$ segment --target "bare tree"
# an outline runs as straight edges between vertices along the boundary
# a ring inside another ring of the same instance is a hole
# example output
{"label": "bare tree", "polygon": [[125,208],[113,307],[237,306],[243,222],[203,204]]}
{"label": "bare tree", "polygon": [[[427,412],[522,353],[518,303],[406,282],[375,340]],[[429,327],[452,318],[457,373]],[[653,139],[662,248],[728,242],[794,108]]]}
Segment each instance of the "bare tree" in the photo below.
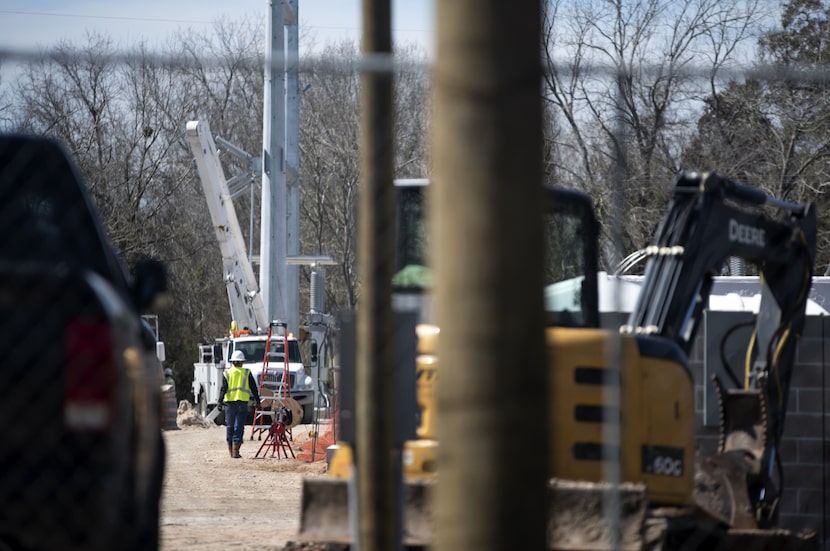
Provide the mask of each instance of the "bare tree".
{"label": "bare tree", "polygon": [[740,46],[749,38],[758,16],[757,2],[709,0],[618,0],[603,3],[594,0],[556,1],[547,4],[544,54],[548,69],[544,94],[553,126],[548,128],[549,151],[548,176],[556,182],[586,190],[596,198],[601,218],[606,218],[612,203],[609,182],[612,169],[621,159],[626,172],[622,190],[616,190],[623,199],[626,224],[621,228],[623,245],[630,250],[643,246],[652,234],[675,174],[681,167],[682,148],[691,131],[691,119],[712,81],[688,77],[689,70],[704,66],[712,77],[738,54]]}
{"label": "bare tree", "polygon": [[[128,262],[139,257],[151,255],[167,262],[176,303],[159,320],[168,345],[168,355],[178,379],[186,383],[195,351],[194,335],[205,338],[222,334],[228,327],[227,301],[222,283],[221,264],[202,192],[184,136],[185,124],[197,113],[218,122],[223,130],[257,152],[260,148],[262,74],[257,44],[250,27],[216,26],[217,38],[198,36],[208,44],[217,44],[213,51],[200,50],[190,34],[170,44],[168,55],[179,54],[180,64],[158,64],[143,44],[134,45],[126,61],[112,63],[113,44],[110,38],[92,34],[81,48],[64,42],[51,58],[25,67],[15,89],[18,128],[32,132],[56,136],[68,146],[86,179],[111,240]],[[201,52],[203,57],[190,59],[182,56],[181,52]],[[247,41],[241,29],[248,29]]]}
{"label": "bare tree", "polygon": [[8,85],[4,83],[3,74],[3,66],[0,62],[0,129],[10,128],[12,121],[11,113],[13,109],[13,105],[8,92]]}
{"label": "bare tree", "polygon": [[[301,150],[301,234],[304,253],[332,255],[337,263],[337,267],[328,269],[327,303],[330,311],[355,308],[359,294],[359,280],[356,261],[357,199],[359,176],[358,133],[359,107],[359,75],[356,70],[359,54],[357,45],[350,40],[325,46],[316,59],[327,68],[335,66],[343,70],[328,71],[313,63],[301,76],[301,87],[304,91],[301,98],[300,144]],[[398,73],[396,80],[396,177],[427,177],[428,164],[426,156],[429,82],[423,53],[410,46],[397,54],[408,70]]]}
{"label": "bare tree", "polygon": [[[304,253],[332,255],[338,267],[328,269],[327,303],[331,311],[352,308],[357,304],[358,280],[356,269],[357,192],[359,179],[358,156],[359,79],[357,73],[347,70],[329,74],[313,65],[300,76],[302,93],[300,115],[301,217],[301,240]],[[320,57],[342,60],[344,68],[357,59],[358,51],[352,42],[343,42],[338,44],[325,46]]]}
{"label": "bare tree", "polygon": [[60,45],[54,59],[29,66],[15,88],[22,129],[59,137],[67,144],[84,174],[112,241],[125,257],[145,254],[172,236],[172,229],[154,224],[155,217],[171,206],[171,202],[182,182],[182,178],[171,170],[170,158],[177,141],[172,131],[173,122],[164,116],[169,111],[171,80],[164,70],[148,63],[146,50],[139,43],[134,60],[126,64],[112,64],[105,52],[113,48],[110,39],[93,34],[83,48],[76,48],[66,43]]}
{"label": "bare tree", "polygon": [[399,48],[395,54],[401,65],[395,80],[395,107],[396,119],[395,130],[396,178],[423,178],[429,176],[431,163],[428,157],[428,147],[429,123],[431,110],[430,102],[431,83],[425,53],[415,44]]}
{"label": "bare tree", "polygon": [[[830,94],[825,86],[798,79],[798,74],[827,63],[830,52],[826,39],[830,26],[830,5],[810,0],[792,0],[781,7],[781,27],[763,34],[760,41],[761,60],[788,67],[797,78],[782,80],[773,78],[730,82],[724,89],[715,91],[706,99],[706,108],[697,123],[697,134],[685,152],[687,161],[727,171],[729,175],[749,182],[780,198],[801,202],[815,201],[821,214],[830,203],[830,143],[827,138],[830,131]],[[830,223],[820,214],[817,265],[827,265],[830,260],[828,245]]]}
{"label": "bare tree", "polygon": [[[159,320],[168,348],[168,362],[174,369],[184,398],[195,352],[194,336],[202,340],[222,334],[228,330],[228,307],[221,271],[221,263],[201,185],[183,135],[187,120],[207,119],[216,133],[255,155],[262,148],[263,60],[260,24],[218,21],[212,34],[185,33],[170,40],[162,54],[176,63],[163,63],[142,44],[133,45],[127,58],[112,61],[116,48],[109,36],[90,35],[80,47],[65,41],[48,58],[21,68],[21,77],[14,86],[14,127],[27,131],[58,137],[68,146],[86,179],[113,243],[128,261],[147,255],[167,261],[175,301]],[[355,250],[358,182],[358,48],[351,42],[326,46],[319,59],[340,59],[342,70],[315,68],[301,74],[301,102],[302,252],[332,255],[339,265],[329,269],[328,302],[330,312],[356,306],[359,289]],[[409,70],[398,77],[396,139],[401,141],[395,172],[402,177],[426,176],[426,152],[428,80],[422,54],[414,49],[403,49]],[[258,240],[259,185],[253,185],[252,193],[235,198],[242,229]],[[244,169],[234,157],[222,155],[227,176]]]}

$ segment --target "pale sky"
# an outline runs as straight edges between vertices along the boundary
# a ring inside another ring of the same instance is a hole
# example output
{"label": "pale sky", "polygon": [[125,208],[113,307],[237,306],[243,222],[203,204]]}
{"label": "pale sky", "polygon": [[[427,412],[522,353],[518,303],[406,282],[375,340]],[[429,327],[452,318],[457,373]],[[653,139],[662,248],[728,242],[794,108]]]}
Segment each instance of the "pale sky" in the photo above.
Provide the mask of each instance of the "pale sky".
{"label": "pale sky", "polygon": [[[129,45],[144,39],[150,43],[163,40],[180,29],[210,30],[213,23],[220,18],[234,20],[264,18],[268,16],[269,0],[0,0],[0,49],[15,51],[29,51],[48,46],[61,39],[83,43],[87,31],[96,31],[110,36],[118,43]],[[361,34],[361,0],[298,0],[301,33],[308,33],[318,44],[349,37],[359,42]],[[434,0],[392,0],[393,14],[392,25],[395,43],[417,43],[431,56],[434,49]],[[304,50],[301,39],[301,56]]]}

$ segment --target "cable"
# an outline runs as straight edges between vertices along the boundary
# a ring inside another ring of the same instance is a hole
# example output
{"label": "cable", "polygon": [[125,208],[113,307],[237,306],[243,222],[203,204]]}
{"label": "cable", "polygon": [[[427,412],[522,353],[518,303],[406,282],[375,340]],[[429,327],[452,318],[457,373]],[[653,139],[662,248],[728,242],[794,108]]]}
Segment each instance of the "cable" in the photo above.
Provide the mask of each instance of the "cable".
{"label": "cable", "polygon": [[749,388],[750,384],[752,365],[751,358],[755,345],[757,334],[757,326],[752,332],[746,353],[744,367],[744,384],[742,388],[747,389]]}
{"label": "cable", "polygon": [[613,273],[614,276],[622,275],[626,273],[648,256],[645,249],[639,249],[628,255],[618,264]]}
{"label": "cable", "polygon": [[736,388],[743,388],[740,379],[729,364],[728,360],[726,357],[726,342],[733,332],[744,327],[750,327],[754,325],[754,321],[748,321],[733,325],[723,336],[720,343],[720,354],[721,362],[729,378]]}

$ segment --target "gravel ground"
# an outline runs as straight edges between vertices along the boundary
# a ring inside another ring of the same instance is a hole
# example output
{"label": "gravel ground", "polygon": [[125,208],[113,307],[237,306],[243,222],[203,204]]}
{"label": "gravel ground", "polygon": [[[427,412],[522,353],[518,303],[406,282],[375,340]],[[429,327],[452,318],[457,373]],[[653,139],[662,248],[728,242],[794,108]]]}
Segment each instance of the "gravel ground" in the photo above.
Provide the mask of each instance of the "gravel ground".
{"label": "gravel ground", "polygon": [[[242,459],[231,459],[225,441],[225,426],[206,425],[184,403],[179,407],[178,422],[180,429],[163,432],[167,448],[167,464],[161,508],[161,551],[175,551],[185,549],[214,550],[236,549],[281,550],[287,542],[296,539],[299,523],[302,478],[308,476],[322,476],[325,472],[325,461],[308,462],[290,458],[271,457],[270,447],[264,448],[258,459],[254,457],[264,441],[249,440],[251,428],[246,426],[245,440],[241,450]],[[292,449],[297,454],[312,450],[308,433],[311,425],[300,425],[293,429]],[[322,458],[325,452],[324,446],[318,446],[316,456]],[[320,425],[321,432],[326,431],[326,425]]]}

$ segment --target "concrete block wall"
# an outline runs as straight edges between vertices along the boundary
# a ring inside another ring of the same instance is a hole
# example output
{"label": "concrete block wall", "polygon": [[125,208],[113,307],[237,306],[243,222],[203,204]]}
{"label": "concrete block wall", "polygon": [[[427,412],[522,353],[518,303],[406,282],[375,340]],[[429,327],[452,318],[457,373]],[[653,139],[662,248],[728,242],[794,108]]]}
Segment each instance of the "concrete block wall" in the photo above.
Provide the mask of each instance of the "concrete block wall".
{"label": "concrete block wall", "polygon": [[[781,456],[784,475],[784,490],[781,498],[779,523],[782,527],[797,531],[811,529],[818,534],[824,551],[830,551],[830,457],[830,319],[826,316],[810,316],[807,321],[803,336],[799,343],[796,362],[792,376],[788,409],[781,449]],[[705,336],[701,329],[696,339],[690,358],[690,365],[695,381],[696,397],[696,409],[698,416],[698,452],[702,455],[712,454],[717,446],[718,428],[704,426],[703,421]]]}
{"label": "concrete block wall", "polygon": [[[784,491],[781,499],[779,523],[781,527],[796,531],[810,529],[815,531],[821,542],[820,550],[830,551],[830,317],[809,316],[807,320],[803,336],[799,343],[795,367],[792,378],[788,409],[781,449],[784,478]],[[698,453],[703,456],[710,455],[717,450],[718,427],[704,425],[704,386],[706,375],[703,367],[707,344],[702,323],[690,354],[690,367],[695,383],[695,399],[697,418]],[[603,313],[602,326],[615,329],[626,317],[617,313]]]}

